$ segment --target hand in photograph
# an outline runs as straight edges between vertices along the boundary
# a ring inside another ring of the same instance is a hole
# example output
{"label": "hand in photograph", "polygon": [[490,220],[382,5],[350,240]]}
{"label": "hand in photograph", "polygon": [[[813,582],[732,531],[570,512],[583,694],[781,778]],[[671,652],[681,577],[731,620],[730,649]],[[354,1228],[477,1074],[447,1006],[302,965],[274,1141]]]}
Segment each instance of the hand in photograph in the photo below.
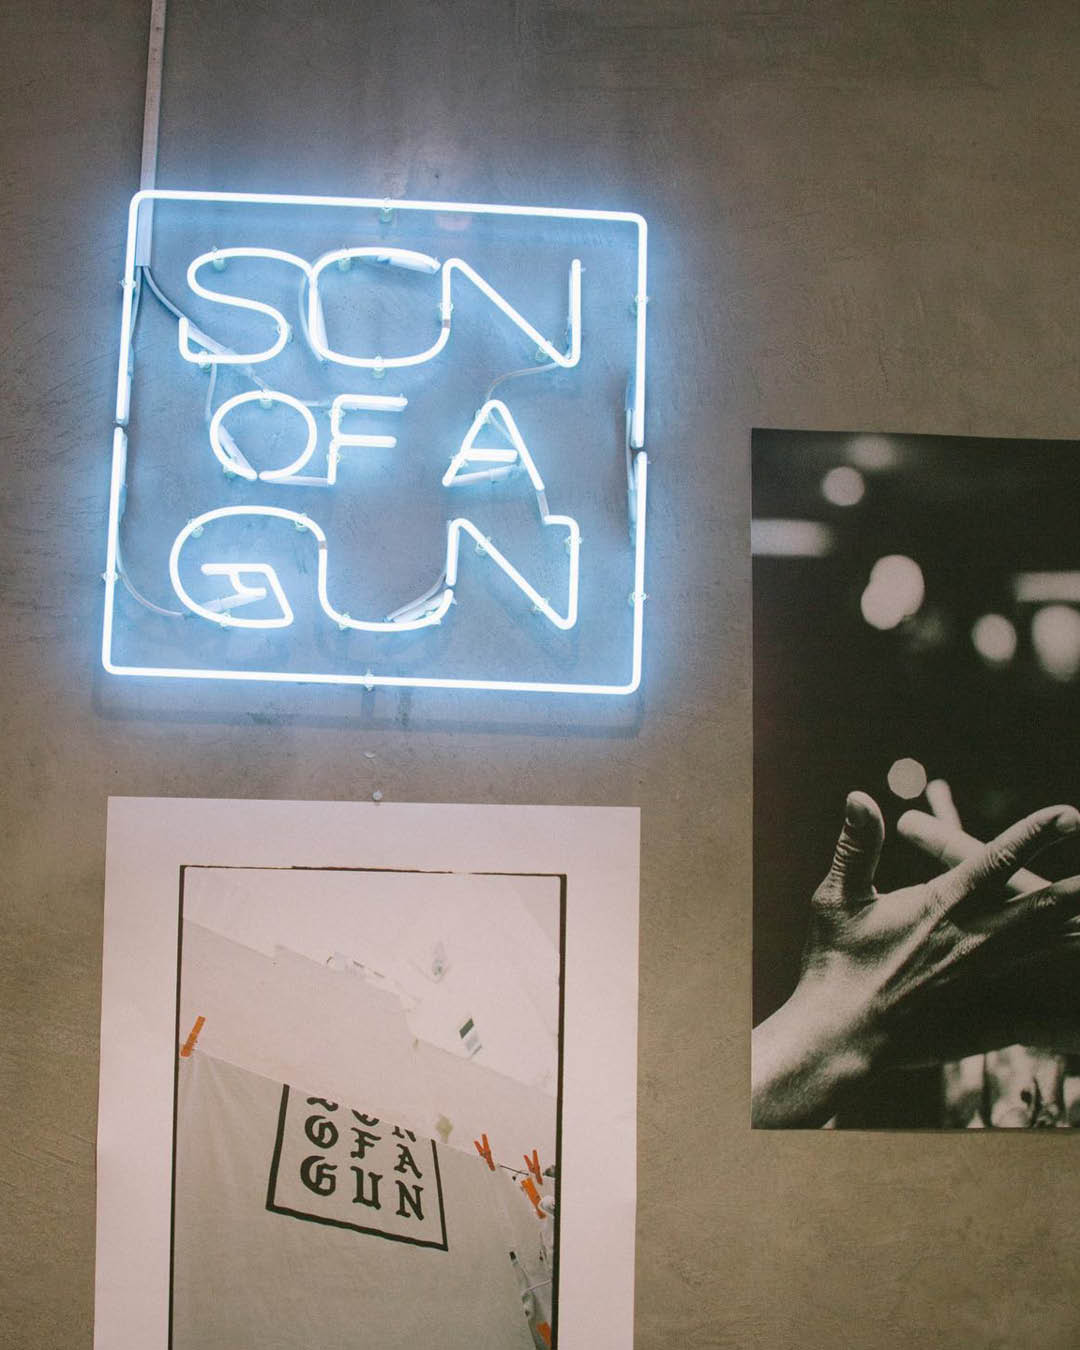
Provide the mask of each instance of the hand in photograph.
{"label": "hand in photograph", "polygon": [[[1008,881],[1043,849],[1080,829],[1080,812],[1070,806],[1049,806],[1020,820],[988,844],[962,847],[935,834],[941,861],[956,860],[947,872],[925,883],[878,895],[873,885],[884,838],[884,822],[876,802],[857,791],[847,798],[846,817],[828,874],[812,897],[809,931],[798,984],[788,1000],[753,1032],[752,1120],[759,1128],[824,1125],[853,1090],[878,1069],[914,1061],[939,1062],[979,1049],[1032,1037],[1032,1020],[1041,1021],[1037,1002],[1028,997],[1046,967],[1071,965],[1074,978],[1080,950],[1071,920],[1080,910],[1080,876],[1052,884],[1032,875],[1033,886],[1016,895]],[[1056,1022],[1067,1021],[1072,999]],[[1051,1006],[1047,1028],[1055,1023]]]}
{"label": "hand in photograph", "polygon": [[[942,991],[940,1038],[948,1034],[958,1055],[1009,1046],[1018,1040],[1027,1046],[1050,1048],[1059,1053],[1080,1053],[1080,915],[1055,922],[1043,941],[1025,946],[1018,942],[1007,961],[998,961],[976,988],[952,988]],[[932,814],[912,809],[903,814],[897,824],[897,834],[946,869],[974,857],[986,846],[978,840]],[[1004,890],[1015,898],[1047,886],[1047,880],[1023,867],[1005,881]]]}

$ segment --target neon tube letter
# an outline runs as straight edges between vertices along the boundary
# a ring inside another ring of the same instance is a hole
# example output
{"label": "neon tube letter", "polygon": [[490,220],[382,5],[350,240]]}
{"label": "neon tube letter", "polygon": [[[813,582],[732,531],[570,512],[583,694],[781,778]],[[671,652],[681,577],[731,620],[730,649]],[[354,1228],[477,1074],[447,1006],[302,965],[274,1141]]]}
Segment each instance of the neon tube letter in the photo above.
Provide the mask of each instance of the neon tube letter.
{"label": "neon tube letter", "polygon": [[[566,614],[560,615],[493,543],[468,518],[458,517],[448,523],[446,580],[450,587],[456,586],[461,534],[469,534],[481,549],[529,599],[536,610],[558,628],[568,630],[577,623],[581,534],[577,521],[569,516],[551,514],[547,508],[544,483],[508,406],[500,400],[489,400],[477,413],[442,480],[445,487],[461,485],[490,476],[493,470],[462,474],[462,467],[476,463],[497,465],[495,472],[504,472],[518,462],[525,470],[535,491],[542,525],[566,528],[569,567]],[[513,445],[513,450],[478,446],[476,442],[483,426],[499,422]]]}
{"label": "neon tube letter", "polygon": [[[526,335],[548,361],[566,368],[576,365],[580,359],[581,325],[581,263],[577,258],[571,262],[569,277],[569,352],[562,353],[476,271],[460,258],[451,258],[441,264],[433,257],[408,250],[378,246],[337,250],[322,256],[311,268],[308,298],[307,325],[312,348],[321,359],[340,364],[378,371],[422,364],[434,358],[442,351],[450,337],[452,317],[452,277],[456,271],[467,279]],[[353,356],[331,348],[327,337],[319,284],[322,273],[331,263],[366,257],[375,262],[433,274],[441,271],[440,328],[436,341],[422,351],[402,356]]]}
{"label": "neon tube letter", "polygon": [[384,396],[361,394],[340,394],[333,399],[330,414],[331,439],[329,444],[327,482],[332,486],[336,481],[341,447],[353,446],[375,448],[392,448],[396,446],[396,437],[344,432],[341,428],[342,417],[351,412],[363,410],[402,412],[407,405],[407,399],[403,396]]}
{"label": "neon tube letter", "polygon": [[[218,407],[210,421],[209,438],[213,453],[226,471],[248,480],[280,481],[292,477],[307,463],[315,449],[317,438],[315,419],[308,407],[298,399],[282,391],[256,389],[231,397]],[[307,438],[303,449],[291,463],[282,468],[257,472],[243,456],[237,458],[235,443],[222,424],[228,413],[236,407],[254,401],[280,403],[292,408],[303,417],[307,430]]]}
{"label": "neon tube letter", "polygon": [[314,536],[318,553],[317,590],[320,607],[339,628],[378,632],[410,631],[439,623],[452,602],[453,592],[448,586],[432,609],[419,617],[399,620],[358,620],[335,608],[329,600],[327,591],[328,541],[322,528],[307,515],[283,508],[267,506],[234,506],[214,509],[192,519],[177,535],[170,552],[169,571],[174,590],[183,604],[193,612],[223,627],[262,628],[283,627],[292,622],[292,611],[280,587],[275,570],[269,564],[230,563],[212,562],[201,566],[205,575],[226,575],[242,594],[252,589],[239,581],[239,573],[256,572],[266,577],[282,609],[282,615],[271,620],[238,619],[226,610],[215,610],[194,600],[181,581],[179,573],[180,554],[186,542],[212,520],[246,517],[274,518],[287,520]]}
{"label": "neon tube letter", "polygon": [[[203,298],[217,304],[264,314],[275,321],[278,331],[276,341],[269,347],[255,353],[238,353],[225,351],[218,343],[212,342],[213,350],[192,348],[190,341],[191,325],[186,316],[180,316],[178,332],[179,351],[184,360],[200,365],[254,364],[277,357],[290,337],[290,327],[282,313],[269,304],[208,289],[198,280],[198,272],[206,263],[223,262],[230,258],[248,257],[282,261],[297,267],[310,279],[311,269],[306,260],[281,250],[250,247],[235,247],[209,251],[198,256],[188,266],[187,279],[190,289]],[[199,333],[199,338],[204,339],[206,335]]]}

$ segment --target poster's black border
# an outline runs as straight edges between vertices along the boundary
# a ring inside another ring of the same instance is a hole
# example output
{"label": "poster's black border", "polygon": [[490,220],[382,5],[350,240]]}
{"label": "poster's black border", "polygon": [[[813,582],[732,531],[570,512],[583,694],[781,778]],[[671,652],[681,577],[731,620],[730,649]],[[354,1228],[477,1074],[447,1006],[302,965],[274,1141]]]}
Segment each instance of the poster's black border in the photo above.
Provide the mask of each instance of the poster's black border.
{"label": "poster's black border", "polygon": [[[437,875],[531,877],[559,880],[559,931],[558,1038],[555,1151],[555,1203],[552,1277],[551,1350],[558,1350],[562,1194],[562,1157],[564,1086],[566,981],[566,934],[568,879],[567,873],[488,871],[459,872],[452,869],[437,869],[324,866],[268,867],[260,865],[226,865],[211,863],[190,863],[179,866],[177,902],[177,950],[172,1119],[167,1350],[173,1350],[175,1253],[176,1182],[182,960],[185,882],[187,870],[283,871],[330,871]],[[441,1179],[435,1159],[440,1201],[442,1205]],[[284,1120],[279,1113],[279,1135]]]}
{"label": "poster's black border", "polygon": [[444,1251],[449,1250],[444,1203],[436,1143],[432,1140],[427,1140],[431,1147],[440,1213],[442,1238],[441,1242],[415,1238],[320,1215],[294,1209],[275,1203],[278,1174],[291,1087],[286,1083],[283,1087],[274,1150],[268,1184],[266,1210],[273,1213],[293,1217],[299,1220],[347,1229],[393,1241]]}

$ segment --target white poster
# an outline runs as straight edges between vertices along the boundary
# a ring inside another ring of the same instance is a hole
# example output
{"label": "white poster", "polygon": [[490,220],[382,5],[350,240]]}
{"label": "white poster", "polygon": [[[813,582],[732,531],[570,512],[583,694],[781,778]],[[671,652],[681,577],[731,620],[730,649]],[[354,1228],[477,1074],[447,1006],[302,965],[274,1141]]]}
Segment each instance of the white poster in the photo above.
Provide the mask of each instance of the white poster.
{"label": "white poster", "polygon": [[354,1347],[358,1340],[392,1350],[430,1343],[463,1350],[629,1347],[633,1322],[638,815],[625,809],[114,799],[109,806],[99,1151],[96,1347]]}

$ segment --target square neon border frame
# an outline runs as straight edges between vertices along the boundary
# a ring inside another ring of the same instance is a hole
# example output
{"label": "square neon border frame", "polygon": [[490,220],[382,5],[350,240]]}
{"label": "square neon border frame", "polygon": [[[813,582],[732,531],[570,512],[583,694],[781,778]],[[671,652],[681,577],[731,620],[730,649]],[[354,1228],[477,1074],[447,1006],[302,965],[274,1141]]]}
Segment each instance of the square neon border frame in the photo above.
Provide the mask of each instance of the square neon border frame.
{"label": "square neon border frame", "polygon": [[[547,207],[305,195],[150,189],[135,193],[129,206],[114,433],[113,437],[101,658],[104,669],[114,675],[344,685],[461,689],[624,696],[640,687],[643,658],[644,563],[648,459],[644,451],[645,353],[647,294],[647,221],[638,213]],[[633,453],[633,515],[634,577],[630,600],[633,610],[632,664],[629,681],[619,684],[522,681],[318,672],[284,672],[120,665],[112,659],[119,528],[127,458],[127,431],[131,386],[131,320],[137,261],[147,220],[140,220],[141,204],[160,200],[414,211],[629,223],[637,229],[635,348],[633,389],[628,410],[628,443]]]}

